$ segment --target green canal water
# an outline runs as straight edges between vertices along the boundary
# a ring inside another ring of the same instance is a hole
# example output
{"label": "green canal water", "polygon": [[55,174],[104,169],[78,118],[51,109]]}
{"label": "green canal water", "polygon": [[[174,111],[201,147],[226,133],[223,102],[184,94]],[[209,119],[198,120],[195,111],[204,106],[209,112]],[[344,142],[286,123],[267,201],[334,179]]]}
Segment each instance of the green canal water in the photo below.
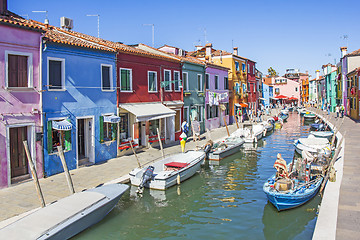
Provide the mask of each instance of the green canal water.
{"label": "green canal water", "polygon": [[293,141],[302,136],[307,136],[309,132],[309,126],[302,124],[300,116],[296,113],[290,113],[290,117],[281,129],[276,130],[258,143],[256,148],[247,147],[238,153],[222,160],[218,166],[210,165],[205,165],[200,172],[178,186],[173,187],[165,191],[145,190],[142,198],[135,195],[136,188],[131,187],[130,191],[126,192],[112,212],[102,221],[78,235],[73,239],[170,239],[288,239],[311,239],[316,222],[318,206],[321,200],[319,195],[306,204],[298,208],[282,212],[278,212],[268,201],[262,190],[263,183],[275,172],[273,166],[277,153],[281,153],[283,157],[287,162],[291,161],[294,155]]}

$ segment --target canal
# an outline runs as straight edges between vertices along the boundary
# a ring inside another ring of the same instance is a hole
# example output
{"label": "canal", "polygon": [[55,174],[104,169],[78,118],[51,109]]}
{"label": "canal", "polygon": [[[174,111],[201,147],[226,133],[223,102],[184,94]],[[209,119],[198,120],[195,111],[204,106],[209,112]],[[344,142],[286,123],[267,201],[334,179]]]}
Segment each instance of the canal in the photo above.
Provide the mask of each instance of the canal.
{"label": "canal", "polygon": [[282,129],[278,129],[259,142],[257,148],[247,147],[238,153],[222,160],[218,166],[210,165],[205,165],[197,175],[179,185],[165,191],[145,190],[142,198],[135,195],[136,188],[132,187],[129,192],[125,194],[111,213],[101,222],[75,237],[74,239],[203,239],[311,239],[316,221],[318,207],[321,199],[319,195],[306,204],[298,208],[282,212],[278,212],[268,201],[262,190],[263,183],[275,172],[273,166],[277,153],[280,153],[287,162],[291,161],[294,155],[293,141],[300,137],[308,135],[310,127],[303,124],[300,117],[297,113],[290,113],[290,117]]}

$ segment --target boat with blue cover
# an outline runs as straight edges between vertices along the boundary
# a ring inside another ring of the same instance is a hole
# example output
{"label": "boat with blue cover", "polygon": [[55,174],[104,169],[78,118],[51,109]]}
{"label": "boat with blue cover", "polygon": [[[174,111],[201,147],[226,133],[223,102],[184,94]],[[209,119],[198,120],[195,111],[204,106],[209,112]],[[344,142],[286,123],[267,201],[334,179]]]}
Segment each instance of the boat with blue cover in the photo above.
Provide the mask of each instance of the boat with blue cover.
{"label": "boat with blue cover", "polygon": [[294,159],[293,162],[287,165],[280,155],[275,162],[274,166],[278,171],[266,181],[263,186],[263,190],[266,195],[268,200],[280,211],[297,207],[311,200],[319,191],[325,172],[327,161],[319,160],[321,158],[316,158],[312,161],[300,158],[298,159]]}
{"label": "boat with blue cover", "polygon": [[289,115],[282,112],[280,112],[279,117],[280,118],[284,121],[286,121],[288,119]]}

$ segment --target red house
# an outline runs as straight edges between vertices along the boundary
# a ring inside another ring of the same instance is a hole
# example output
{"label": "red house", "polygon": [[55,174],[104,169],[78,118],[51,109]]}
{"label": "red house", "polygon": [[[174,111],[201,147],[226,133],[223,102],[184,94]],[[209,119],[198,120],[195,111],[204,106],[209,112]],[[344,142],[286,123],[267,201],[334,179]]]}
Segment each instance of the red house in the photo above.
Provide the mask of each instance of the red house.
{"label": "red house", "polygon": [[117,56],[117,94],[118,112],[121,119],[118,130],[120,141],[119,154],[125,149],[129,149],[129,140],[133,140],[134,146],[142,146],[149,147],[158,142],[158,129],[162,140],[166,142],[176,141],[181,133],[182,112],[183,104],[181,82],[181,65],[178,59],[152,53],[139,49],[121,44],[117,44],[118,53]]}
{"label": "red house", "polygon": [[254,110],[257,111],[258,107],[259,92],[258,91],[258,85],[256,78],[256,69],[255,64],[257,63],[249,59],[247,59],[247,75],[248,95],[248,100],[249,108]]}

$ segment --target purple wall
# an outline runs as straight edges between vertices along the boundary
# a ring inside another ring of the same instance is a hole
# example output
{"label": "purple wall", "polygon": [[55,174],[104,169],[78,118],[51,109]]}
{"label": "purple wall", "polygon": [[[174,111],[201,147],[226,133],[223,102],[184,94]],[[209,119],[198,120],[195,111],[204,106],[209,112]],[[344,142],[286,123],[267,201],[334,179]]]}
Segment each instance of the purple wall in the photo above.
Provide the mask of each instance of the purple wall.
{"label": "purple wall", "polygon": [[[0,103],[1,112],[0,119],[0,152],[1,173],[0,182],[0,189],[9,186],[10,182],[9,161],[10,159],[8,155],[9,149],[9,128],[16,127],[28,126],[28,139],[30,152],[33,157],[36,156],[36,167],[39,178],[43,176],[42,157],[42,145],[41,141],[36,142],[36,132],[42,132],[40,111],[41,87],[39,83],[40,42],[41,34],[40,32],[2,25],[0,25]],[[28,69],[31,82],[28,88],[20,89],[6,89],[6,59],[8,54],[23,55],[28,55]]]}

